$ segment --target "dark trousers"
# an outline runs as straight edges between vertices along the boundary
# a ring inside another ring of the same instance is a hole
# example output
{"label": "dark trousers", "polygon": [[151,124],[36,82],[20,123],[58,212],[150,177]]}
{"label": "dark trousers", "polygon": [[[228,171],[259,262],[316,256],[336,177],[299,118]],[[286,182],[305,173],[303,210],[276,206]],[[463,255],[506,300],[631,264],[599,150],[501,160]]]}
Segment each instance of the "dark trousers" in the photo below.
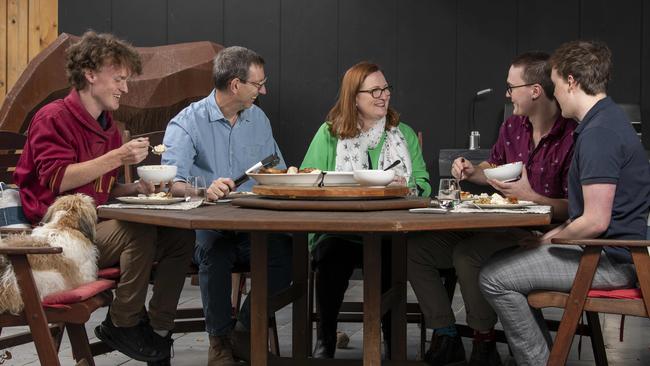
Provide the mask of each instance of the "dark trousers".
{"label": "dark trousers", "polygon": [[[317,337],[324,342],[336,342],[337,319],[345,293],[348,287],[350,278],[355,268],[361,268],[363,263],[363,246],[358,243],[358,236],[354,242],[343,237],[327,236],[322,238],[312,252],[313,266],[316,272],[316,300],[318,307],[320,320],[317,331]],[[382,238],[382,271],[381,276],[382,292],[389,288],[391,283],[390,267],[391,263],[390,248],[390,237]],[[382,317],[382,332],[388,346],[390,338],[390,312]]]}

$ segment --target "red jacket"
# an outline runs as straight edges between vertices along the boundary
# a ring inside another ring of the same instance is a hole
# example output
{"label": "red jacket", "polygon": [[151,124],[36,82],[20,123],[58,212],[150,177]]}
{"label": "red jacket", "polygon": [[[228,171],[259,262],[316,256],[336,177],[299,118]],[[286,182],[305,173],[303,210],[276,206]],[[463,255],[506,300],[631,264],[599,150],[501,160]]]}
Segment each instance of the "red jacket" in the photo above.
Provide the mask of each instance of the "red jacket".
{"label": "red jacket", "polygon": [[97,205],[105,204],[118,175],[118,169],[114,169],[93,181],[68,192],[60,192],[60,185],[66,169],[68,165],[95,159],[122,145],[120,133],[112,120],[110,113],[106,112],[106,130],[102,129],[98,121],[93,118],[81,104],[78,92],[72,89],[66,97],[47,104],[36,113],[31,122],[26,143],[23,152],[14,172],[15,183],[20,187],[20,193],[23,210],[28,220],[33,224],[40,222],[50,204],[54,201],[56,197],[63,194],[82,193],[93,197]]}

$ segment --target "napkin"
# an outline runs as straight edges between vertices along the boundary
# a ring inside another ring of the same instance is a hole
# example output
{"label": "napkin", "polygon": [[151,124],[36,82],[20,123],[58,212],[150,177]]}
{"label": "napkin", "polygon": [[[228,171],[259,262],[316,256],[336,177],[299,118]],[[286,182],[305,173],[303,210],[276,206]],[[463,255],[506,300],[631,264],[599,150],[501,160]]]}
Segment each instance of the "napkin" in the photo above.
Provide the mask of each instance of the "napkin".
{"label": "napkin", "polygon": [[539,205],[527,206],[515,208],[507,209],[509,208],[480,208],[463,204],[449,211],[452,213],[498,213],[521,214],[547,214],[551,212],[551,206]]}
{"label": "napkin", "polygon": [[203,203],[202,199],[201,201],[180,202],[171,204],[163,205],[151,205],[139,204],[117,203],[102,205],[98,206],[98,208],[119,208],[142,209],[167,210],[188,210],[199,207]]}

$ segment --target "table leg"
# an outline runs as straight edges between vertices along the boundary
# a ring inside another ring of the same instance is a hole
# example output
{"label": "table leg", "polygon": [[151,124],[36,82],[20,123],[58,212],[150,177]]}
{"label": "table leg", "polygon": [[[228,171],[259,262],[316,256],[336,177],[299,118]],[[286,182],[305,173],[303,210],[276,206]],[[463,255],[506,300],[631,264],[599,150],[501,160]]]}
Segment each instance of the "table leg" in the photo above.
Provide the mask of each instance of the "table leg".
{"label": "table leg", "polygon": [[381,344],[380,340],[381,306],[381,239],[380,235],[374,234],[367,234],[363,236],[363,276],[364,280],[363,287],[364,294],[363,301],[363,364],[366,366],[379,366],[381,363]]}
{"label": "table leg", "polygon": [[391,360],[402,361],[406,360],[406,330],[407,325],[406,312],[406,264],[406,257],[407,247],[406,234],[401,233],[392,235],[391,248],[391,283],[392,289],[395,295],[391,310]]}
{"label": "table leg", "polygon": [[268,280],[268,266],[267,233],[253,232],[251,235],[251,257],[250,261],[251,273],[251,365],[257,366],[266,365],[268,361]]}
{"label": "table leg", "polygon": [[309,354],[311,346],[311,338],[312,328],[310,319],[311,317],[311,309],[308,309],[307,287],[308,267],[309,258],[308,247],[308,237],[306,233],[295,233],[293,236],[293,264],[292,268],[293,274],[293,285],[298,291],[299,297],[293,301],[292,316],[292,348],[293,358],[305,360]]}

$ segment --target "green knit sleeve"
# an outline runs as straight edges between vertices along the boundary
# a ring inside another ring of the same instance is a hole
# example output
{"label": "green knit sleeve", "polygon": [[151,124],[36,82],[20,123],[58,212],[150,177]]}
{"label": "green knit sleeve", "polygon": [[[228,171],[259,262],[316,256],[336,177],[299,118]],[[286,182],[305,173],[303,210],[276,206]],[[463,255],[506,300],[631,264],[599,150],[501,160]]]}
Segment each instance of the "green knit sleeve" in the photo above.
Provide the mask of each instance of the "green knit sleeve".
{"label": "green knit sleeve", "polygon": [[332,171],[335,170],[335,164],[337,140],[330,132],[328,123],[323,123],[314,136],[301,165],[301,169],[308,168],[314,168],[322,170]]}
{"label": "green knit sleeve", "polygon": [[422,150],[418,140],[417,135],[412,128],[404,123],[400,122],[399,127],[407,142],[410,156],[412,163],[412,175],[415,179],[416,184],[418,188],[419,195],[425,197],[431,196],[431,186],[429,174],[426,168],[426,164],[423,158]]}

